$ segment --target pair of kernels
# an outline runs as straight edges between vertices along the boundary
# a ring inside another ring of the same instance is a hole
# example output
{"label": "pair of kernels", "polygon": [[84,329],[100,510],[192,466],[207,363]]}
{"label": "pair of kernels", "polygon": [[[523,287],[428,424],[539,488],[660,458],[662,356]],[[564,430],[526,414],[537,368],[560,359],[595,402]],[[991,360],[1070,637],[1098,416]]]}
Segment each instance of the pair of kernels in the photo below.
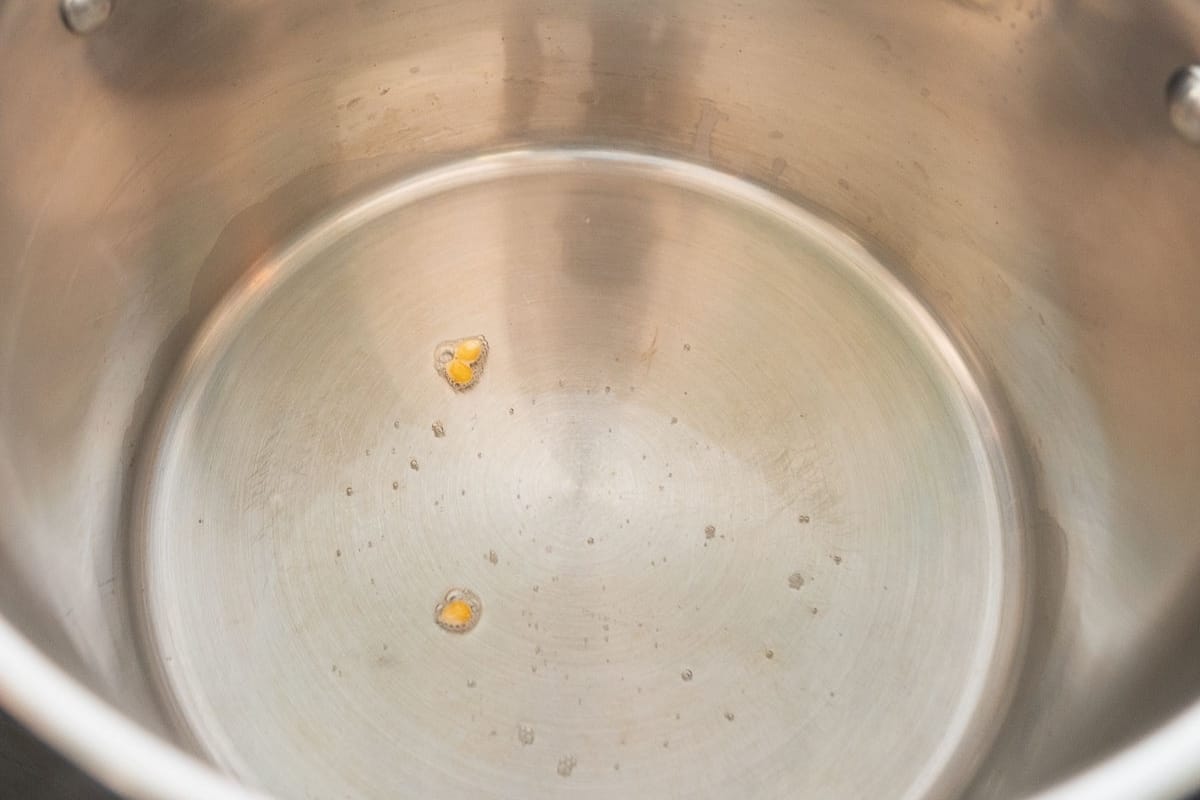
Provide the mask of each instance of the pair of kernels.
{"label": "pair of kernels", "polygon": [[[480,335],[441,343],[436,347],[435,365],[453,389],[460,391],[472,387],[482,371],[488,350],[487,340]],[[434,619],[437,625],[445,630],[456,633],[464,633],[473,629],[478,622],[483,607],[478,596],[468,589],[455,588],[448,591],[441,602],[435,608]]]}
{"label": "pair of kernels", "polygon": [[439,344],[437,350],[437,364],[442,374],[454,389],[461,391],[471,387],[476,381],[483,368],[488,349],[486,339],[482,336],[476,336]]}

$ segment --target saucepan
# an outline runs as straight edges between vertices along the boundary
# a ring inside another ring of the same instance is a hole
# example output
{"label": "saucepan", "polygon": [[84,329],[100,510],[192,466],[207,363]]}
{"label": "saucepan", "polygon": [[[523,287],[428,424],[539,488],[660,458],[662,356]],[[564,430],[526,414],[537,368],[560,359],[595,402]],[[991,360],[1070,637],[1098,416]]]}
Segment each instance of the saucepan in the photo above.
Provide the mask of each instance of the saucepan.
{"label": "saucepan", "polygon": [[1200,71],[1200,6],[1187,0],[941,0],[447,1],[29,0],[0,8],[0,706],[113,789],[132,798],[552,797],[1185,798],[1200,785]]}

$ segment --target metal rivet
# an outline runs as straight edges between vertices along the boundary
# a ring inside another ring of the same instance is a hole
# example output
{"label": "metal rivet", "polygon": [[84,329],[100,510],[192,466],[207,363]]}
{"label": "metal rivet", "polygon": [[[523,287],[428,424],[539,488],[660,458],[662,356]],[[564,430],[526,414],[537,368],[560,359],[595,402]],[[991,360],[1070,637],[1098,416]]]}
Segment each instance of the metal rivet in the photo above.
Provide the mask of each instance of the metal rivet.
{"label": "metal rivet", "polygon": [[60,7],[61,16],[66,27],[74,33],[82,35],[90,34],[102,26],[108,19],[112,10],[112,0],[61,0]]}
{"label": "metal rivet", "polygon": [[1175,72],[1168,83],[1167,91],[1168,107],[1171,121],[1177,132],[1189,142],[1200,144],[1200,65],[1190,65]]}

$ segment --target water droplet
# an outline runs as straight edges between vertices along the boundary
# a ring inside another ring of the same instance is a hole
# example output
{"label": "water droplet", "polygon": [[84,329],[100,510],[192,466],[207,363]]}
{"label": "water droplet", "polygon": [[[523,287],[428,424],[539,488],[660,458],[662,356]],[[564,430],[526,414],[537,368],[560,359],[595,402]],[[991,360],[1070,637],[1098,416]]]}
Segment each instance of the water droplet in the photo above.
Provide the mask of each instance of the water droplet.
{"label": "water droplet", "polygon": [[532,726],[524,724],[518,725],[518,739],[521,744],[525,746],[533,745],[535,738],[535,732]]}
{"label": "water droplet", "polygon": [[683,681],[687,682],[693,680],[693,671],[690,669],[684,669],[681,673],[681,677]]}
{"label": "water droplet", "polygon": [[712,525],[706,526],[704,531],[706,539],[713,539],[716,534],[716,528]]}
{"label": "water droplet", "polygon": [[795,572],[790,575],[788,579],[788,587],[794,590],[799,590],[804,586],[805,580],[801,573]]}
{"label": "water droplet", "polygon": [[445,437],[446,433],[443,423],[440,421],[435,421],[432,425],[432,431],[436,439]]}
{"label": "water droplet", "polygon": [[577,764],[576,758],[572,755],[568,755],[561,758],[558,763],[557,772],[561,777],[569,777],[572,773]]}
{"label": "water droplet", "polygon": [[409,463],[410,468],[414,471],[418,471],[420,467],[418,462],[414,457]]}

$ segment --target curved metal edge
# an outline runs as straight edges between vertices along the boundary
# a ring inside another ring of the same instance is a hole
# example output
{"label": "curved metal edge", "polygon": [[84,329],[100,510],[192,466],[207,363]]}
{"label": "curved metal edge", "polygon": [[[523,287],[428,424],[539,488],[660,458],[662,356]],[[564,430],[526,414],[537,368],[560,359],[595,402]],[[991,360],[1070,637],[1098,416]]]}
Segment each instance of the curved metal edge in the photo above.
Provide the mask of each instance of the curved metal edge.
{"label": "curved metal edge", "polygon": [[1184,800],[1200,787],[1200,702],[1197,702],[1134,744],[1047,790],[1031,796],[1026,800],[1127,800],[1135,797],[1144,800]]}
{"label": "curved metal edge", "polygon": [[54,664],[0,616],[0,704],[39,737],[62,752],[93,777],[119,794],[149,800],[200,800],[218,797],[228,800],[267,800],[266,796],[226,778],[207,765],[167,743],[116,710]]}

